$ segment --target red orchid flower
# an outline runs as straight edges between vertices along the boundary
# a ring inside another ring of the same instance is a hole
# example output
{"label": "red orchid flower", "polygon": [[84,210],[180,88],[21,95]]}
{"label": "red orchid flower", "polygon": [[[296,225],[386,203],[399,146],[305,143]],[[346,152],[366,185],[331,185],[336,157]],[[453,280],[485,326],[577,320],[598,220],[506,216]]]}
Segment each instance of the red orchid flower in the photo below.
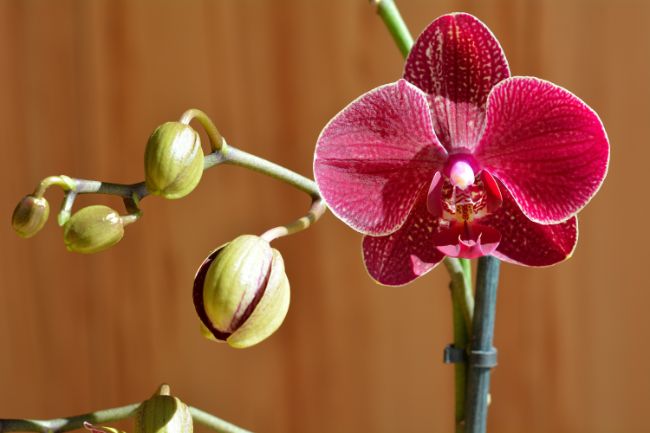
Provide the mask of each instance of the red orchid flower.
{"label": "red orchid flower", "polygon": [[362,95],[333,118],[320,134],[315,151],[314,174],[321,194],[333,213],[354,229],[364,234],[363,253],[366,269],[377,282],[387,285],[402,285],[429,271],[446,256],[469,258],[492,254],[502,260],[529,266],[549,266],[570,257],[577,240],[577,214],[600,188],[608,168],[609,144],[604,128],[596,113],[571,92],[541,79],[530,77],[510,77],[507,61],[497,40],[482,22],[470,15],[459,13],[442,16],[431,23],[417,39],[406,61],[403,78]]}

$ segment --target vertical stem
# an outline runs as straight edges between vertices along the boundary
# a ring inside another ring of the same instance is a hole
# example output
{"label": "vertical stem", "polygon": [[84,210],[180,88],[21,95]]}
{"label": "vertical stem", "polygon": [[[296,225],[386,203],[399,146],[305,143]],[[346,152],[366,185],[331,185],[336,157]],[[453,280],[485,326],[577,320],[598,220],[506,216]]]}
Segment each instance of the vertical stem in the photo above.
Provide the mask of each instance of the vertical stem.
{"label": "vertical stem", "polygon": [[474,307],[474,303],[471,280],[471,268],[464,266],[461,259],[446,257],[443,262],[446,267],[451,279],[450,287],[452,291],[452,300],[454,303],[454,308],[458,308],[463,320],[463,325],[468,335],[472,325],[472,320]]}
{"label": "vertical stem", "polygon": [[[443,260],[451,278],[450,286],[452,301],[453,333],[453,344],[455,348],[466,351],[469,340],[469,331],[471,327],[473,310],[473,299],[471,283],[471,267],[468,260],[447,257]],[[465,408],[467,385],[467,363],[454,363],[455,381],[455,433],[465,433]]]}
{"label": "vertical stem", "polygon": [[463,296],[457,301],[461,302],[466,319],[468,336],[471,334],[474,309],[474,294],[472,288],[472,279],[471,260],[459,258],[458,260],[461,266],[464,279],[463,290],[459,296]]}
{"label": "vertical stem", "polygon": [[[485,347],[488,352],[492,344],[495,305],[499,266],[499,261],[491,256],[479,259],[477,290],[481,292],[480,308],[475,311],[480,311],[478,317],[474,311],[474,302],[471,286],[471,263],[467,260],[446,258],[445,262],[451,277],[454,331],[454,346],[461,348],[466,347],[470,335],[472,335],[472,351],[481,350],[476,348]],[[456,433],[484,433],[487,409],[487,395],[489,388],[489,368],[472,365],[470,355],[470,363],[455,366],[455,406]],[[393,0],[371,0],[403,56],[407,57],[413,43],[413,39]]]}
{"label": "vertical stem", "polygon": [[406,58],[413,44],[413,39],[398,9],[393,0],[371,0],[371,2],[375,4],[378,13],[391,35],[402,55]]}
{"label": "vertical stem", "polygon": [[[465,411],[467,380],[467,363],[455,363],[454,368],[455,398],[455,433],[465,433]],[[460,291],[453,287],[454,283],[450,283],[452,302],[453,332],[453,343],[456,348],[465,350],[467,346],[469,337],[466,326],[464,314],[462,310],[461,303],[458,297]]]}
{"label": "vertical stem", "polygon": [[459,258],[459,261],[463,269],[465,276],[471,279],[471,260],[469,259]]}
{"label": "vertical stem", "polygon": [[476,290],[475,307],[472,328],[468,370],[466,410],[466,423],[467,433],[484,433],[486,429],[488,397],[490,380],[490,369],[494,366],[487,362],[485,356],[495,351],[492,345],[494,332],[495,313],[497,289],[499,274],[499,260],[491,256],[480,257],[478,264]]}

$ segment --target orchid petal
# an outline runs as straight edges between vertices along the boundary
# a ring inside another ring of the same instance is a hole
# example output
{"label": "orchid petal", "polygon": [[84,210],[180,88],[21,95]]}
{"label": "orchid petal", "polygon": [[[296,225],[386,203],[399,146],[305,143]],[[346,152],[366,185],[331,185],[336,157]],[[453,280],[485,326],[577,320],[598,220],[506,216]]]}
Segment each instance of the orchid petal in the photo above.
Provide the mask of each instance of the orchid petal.
{"label": "orchid petal", "polygon": [[478,19],[463,12],[441,16],[430,24],[417,39],[407,59],[403,77],[430,95],[435,133],[447,150],[462,148],[471,152],[479,140],[485,117],[485,106],[490,90],[500,81],[510,76],[508,65],[501,46],[489,29]]}
{"label": "orchid petal", "polygon": [[444,182],[440,173],[441,172],[436,172],[433,177],[432,181],[429,187],[427,197],[427,209],[430,214],[436,217],[441,217],[443,212],[442,207],[442,187]]}
{"label": "orchid petal", "polygon": [[325,201],[335,215],[356,230],[366,234],[381,235],[392,233],[402,225],[408,216],[421,190],[430,182],[433,174],[441,167],[447,153],[439,143],[433,131],[428,103],[423,92],[404,80],[377,88],[363,95],[335,116],[323,130],[318,140],[315,154],[314,171],[316,182]]}
{"label": "orchid petal", "polygon": [[420,197],[404,225],[397,231],[390,235],[378,237],[365,235],[362,244],[364,262],[369,275],[380,284],[392,286],[398,286],[406,284],[431,270],[444,258],[443,254],[436,250],[431,241],[432,233],[436,231],[438,219],[434,217],[426,210],[426,195]]}
{"label": "orchid petal", "polygon": [[577,244],[577,218],[573,217],[566,221],[558,224],[542,225],[529,220],[521,211],[508,191],[503,187],[503,204],[497,212],[481,219],[481,223],[492,227],[501,233],[502,239],[493,255],[507,262],[529,266],[547,266],[555,264],[569,258]]}
{"label": "orchid petal", "polygon": [[497,210],[501,205],[503,200],[501,192],[499,187],[496,181],[490,173],[486,170],[482,170],[480,174],[486,192],[487,198],[487,211],[491,213]]}
{"label": "orchid petal", "polygon": [[485,131],[475,152],[476,159],[506,186],[525,215],[535,222],[546,224],[565,221],[585,206],[601,185],[607,171],[609,156],[609,144],[603,125],[595,112],[572,93],[551,83],[533,77],[513,77],[497,85],[489,96]]}

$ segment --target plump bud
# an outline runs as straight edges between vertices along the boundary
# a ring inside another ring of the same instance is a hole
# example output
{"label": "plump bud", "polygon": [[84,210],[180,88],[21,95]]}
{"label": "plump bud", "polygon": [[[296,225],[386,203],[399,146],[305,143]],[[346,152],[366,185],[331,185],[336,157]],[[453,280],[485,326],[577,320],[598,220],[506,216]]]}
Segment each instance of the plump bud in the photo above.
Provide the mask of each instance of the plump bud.
{"label": "plump bud", "polygon": [[120,241],[124,233],[123,223],[119,214],[109,207],[102,205],[95,205],[83,208],[71,216],[64,226],[64,241],[68,250],[74,252],[88,254],[94,253],[105,250]]}
{"label": "plump bud", "polygon": [[168,199],[177,199],[189,194],[199,182],[203,171],[204,158],[199,135],[191,126],[178,122],[167,122],[157,128],[149,138],[145,153],[145,180],[148,191]]}
{"label": "plump bud", "polygon": [[168,385],[162,385],[159,391],[141,405],[138,410],[135,419],[135,433],[193,433],[193,428],[192,418],[188,406],[179,399],[170,395]]}
{"label": "plump bud", "polygon": [[285,272],[283,259],[279,252],[271,247],[267,241],[257,236],[249,235],[242,235],[212,252],[197,271],[194,283],[194,304],[203,326],[203,334],[210,339],[225,341],[232,347],[243,348],[256,344],[268,337],[281,325],[288,311],[290,296],[289,283]]}
{"label": "plump bud", "polygon": [[43,197],[37,197],[30,195],[26,195],[17,205],[12,216],[12,226],[19,236],[26,238],[32,237],[43,228],[49,216],[49,202]]}

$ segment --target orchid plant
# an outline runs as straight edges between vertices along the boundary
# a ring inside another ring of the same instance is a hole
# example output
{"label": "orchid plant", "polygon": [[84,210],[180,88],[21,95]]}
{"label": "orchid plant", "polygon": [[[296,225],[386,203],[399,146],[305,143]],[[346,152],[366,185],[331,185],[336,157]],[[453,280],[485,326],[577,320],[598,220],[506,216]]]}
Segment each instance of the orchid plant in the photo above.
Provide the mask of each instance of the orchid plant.
{"label": "orchid plant", "polygon": [[[12,224],[19,234],[28,238],[42,228],[50,212],[44,193],[49,186],[58,185],[67,192],[59,216],[68,250],[84,253],[95,253],[116,244],[124,234],[124,226],[139,219],[139,201],[151,193],[174,200],[192,192],[206,169],[225,162],[246,167],[279,179],[311,195],[312,205],[308,214],[287,225],[275,227],[258,236],[244,235],[214,250],[200,267],[195,278],[193,300],[206,337],[227,342],[234,347],[246,347],[264,340],[279,327],[289,308],[289,285],[280,253],[268,245],[275,239],[307,228],[324,213],[326,206],[345,223],[362,234],[363,261],[370,276],[381,285],[404,286],[444,262],[450,273],[454,319],[454,344],[445,349],[445,362],[456,363],[456,432],[485,432],[490,370],[496,365],[496,352],[492,343],[499,260],[526,266],[549,266],[569,258],[577,244],[577,213],[589,202],[604,181],[609,161],[609,142],[599,115],[576,96],[561,87],[538,78],[512,76],[500,44],[490,30],[477,18],[461,12],[436,18],[414,42],[393,1],[373,1],[406,60],[403,77],[363,94],[338,113],[324,128],[316,143],[314,162],[315,183],[287,169],[229,146],[206,114],[198,110],[188,110],[178,122],[168,122],[152,133],[145,155],[145,182],[129,186],[60,176],[49,177],[17,205]],[[162,416],[171,421],[163,426],[166,433],[190,433],[189,416],[221,432],[244,432],[240,428],[185,405],[161,394],[146,402],[60,420],[0,420],[0,431],[67,431],[88,422],[107,422],[138,414],[137,433],[153,433],[154,429],[146,420]],[[76,196],[83,193],[107,193],[123,196],[128,214],[123,216],[104,206],[92,206],[70,213]],[[209,135],[212,153],[203,156],[199,136],[189,123],[196,118]],[[475,295],[472,290],[470,259],[479,258]],[[110,427],[86,426],[92,431],[113,431]]]}

